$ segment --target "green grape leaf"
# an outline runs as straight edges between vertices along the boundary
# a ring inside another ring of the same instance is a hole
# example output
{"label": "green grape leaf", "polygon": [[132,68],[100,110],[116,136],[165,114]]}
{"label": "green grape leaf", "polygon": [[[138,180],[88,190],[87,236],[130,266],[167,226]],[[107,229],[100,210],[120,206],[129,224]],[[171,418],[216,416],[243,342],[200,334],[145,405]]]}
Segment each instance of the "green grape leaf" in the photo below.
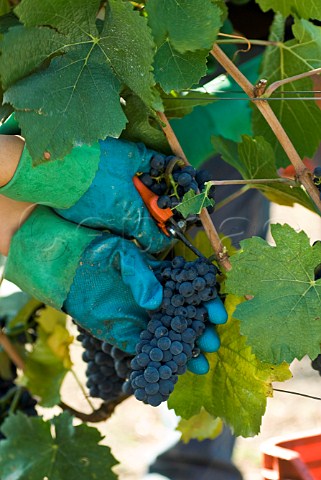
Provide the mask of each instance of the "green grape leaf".
{"label": "green grape leaf", "polygon": [[11,9],[11,7],[9,1],[10,0],[0,0],[0,16],[3,16],[9,13]]}
{"label": "green grape leaf", "polygon": [[175,50],[180,53],[205,49],[210,50],[214,42],[222,24],[222,11],[217,5],[209,0],[195,0],[192,2],[189,0],[149,0],[146,5],[146,9],[148,16],[148,22],[152,30],[157,45],[160,46],[168,40]]}
{"label": "green grape leaf", "polygon": [[320,353],[321,333],[321,316],[320,309],[321,287],[321,280],[314,281],[314,270],[321,262],[321,243],[317,243],[311,248],[307,235],[303,231],[297,232],[287,225],[273,224],[270,230],[277,246],[272,246],[262,239],[255,237],[241,241],[242,250],[231,258],[232,270],[228,273],[226,285],[227,291],[237,295],[252,295],[254,298],[238,306],[233,316],[241,321],[241,333],[245,335],[255,354],[263,361],[279,364],[283,361],[292,362],[295,358],[300,359],[305,355],[309,355],[312,360]]}
{"label": "green grape leaf", "polygon": [[12,104],[16,111],[16,117],[35,163],[44,162],[44,152],[49,152],[52,159],[61,158],[69,152],[73,145],[80,142],[90,144],[105,136],[119,137],[126,124],[127,119],[121,107],[120,94],[123,84],[131,89],[146,105],[161,109],[161,103],[152,72],[154,53],[154,42],[146,21],[127,1],[109,0],[103,28],[99,32],[96,25],[96,15],[100,4],[100,0],[91,0],[85,3],[81,0],[71,2],[43,0],[40,10],[37,0],[23,0],[15,11],[26,27],[16,27],[9,31],[1,46],[0,73],[8,87],[4,94],[4,102]]}
{"label": "green grape leaf", "polygon": [[199,82],[200,78],[206,74],[207,68],[207,62],[208,50],[200,50],[193,52],[187,52],[181,53],[175,50],[175,49],[167,39],[157,50],[154,61],[155,75],[155,79],[161,86],[166,93],[168,93],[172,90],[181,90],[186,89]]}
{"label": "green grape leaf", "polygon": [[126,128],[122,133],[121,138],[134,142],[143,142],[147,147],[166,154],[171,154],[171,150],[165,137],[159,121],[154,112],[146,106],[138,96],[131,93],[127,93],[122,95],[125,100],[126,104],[124,107],[124,111],[128,120]]}
{"label": "green grape leaf", "polygon": [[214,205],[214,200],[208,197],[208,193],[211,187],[211,184],[205,184],[205,187],[202,193],[197,194],[192,190],[190,190],[186,193],[184,195],[181,203],[174,208],[181,213],[184,218],[186,218],[192,214],[199,214],[203,208]]}
{"label": "green grape leaf", "polygon": [[109,448],[98,444],[103,438],[97,429],[83,424],[73,427],[72,418],[68,413],[64,413],[47,422],[40,418],[30,418],[20,412],[7,418],[1,428],[7,438],[0,443],[0,467],[2,480],[42,480],[46,478],[53,480],[92,480],[102,478],[106,480],[116,480],[116,475],[110,470],[117,463]]}
{"label": "green grape leaf", "polygon": [[[237,144],[222,137],[212,137],[216,149],[221,153],[224,160],[238,170],[244,179],[276,179],[281,177],[277,176],[275,155],[272,146],[262,137],[252,137],[243,135],[241,143]],[[248,188],[255,188],[261,191],[270,201],[275,202],[281,205],[293,206],[295,202],[315,212],[315,207],[309,196],[305,192],[300,185],[296,186],[289,185],[285,183],[271,183],[267,182],[263,184],[250,184]]]}
{"label": "green grape leaf", "polygon": [[200,78],[206,74],[207,68],[207,57],[211,48],[224,21],[225,14],[218,5],[210,0],[197,0],[193,2],[186,0],[149,0],[146,6],[148,17],[148,22],[152,30],[157,49],[154,61],[154,69],[155,79],[167,94],[172,90],[179,90],[186,89],[199,82]]}
{"label": "green grape leaf", "polygon": [[210,372],[205,375],[196,375],[188,372],[180,377],[168,402],[170,408],[174,409],[176,414],[187,419],[199,413],[202,407],[214,417],[220,417],[231,427],[235,434],[246,437],[256,435],[260,430],[261,420],[266,408],[266,398],[272,395],[272,381],[283,381],[291,377],[287,364],[276,366],[261,362],[253,354],[250,346],[246,344],[246,338],[240,334],[239,321],[235,320],[232,315],[236,305],[243,300],[230,295],[226,299],[225,306],[229,315],[229,319],[226,325],[218,325],[216,328],[221,340],[221,346],[217,353],[207,354],[210,365]]}
{"label": "green grape leaf", "polygon": [[22,384],[28,388],[32,394],[40,397],[42,406],[49,407],[56,405],[60,400],[60,389],[65,376],[70,369],[72,365],[69,352],[69,346],[73,340],[65,326],[66,315],[50,307],[41,310],[37,318],[38,326],[37,330],[38,334],[37,340],[33,346],[32,351],[27,353],[26,366],[22,380]]}
{"label": "green grape leaf", "polygon": [[213,94],[209,93],[205,93],[200,89],[196,89],[191,92],[175,92],[173,91],[166,95],[165,92],[162,96],[163,103],[166,116],[170,119],[175,118],[181,118],[191,113],[196,106],[205,106],[214,102],[215,98]]}
{"label": "green grape leaf", "polygon": [[222,432],[223,424],[222,420],[219,418],[215,418],[211,415],[203,408],[202,408],[198,414],[188,419],[181,419],[176,429],[182,433],[181,439],[184,443],[188,443],[191,439],[196,439],[200,441],[207,439],[213,439],[217,437]]}
{"label": "green grape leaf", "polygon": [[314,19],[321,20],[321,0],[256,0],[256,1],[264,12],[272,9],[276,12],[280,12],[283,16],[287,17],[289,15],[293,14],[306,19]]}
{"label": "green grape leaf", "polygon": [[[313,90],[312,80],[305,78],[282,86],[273,95],[285,99],[270,102],[271,107],[280,121],[301,157],[313,155],[320,144],[321,136],[320,124],[321,120],[321,111],[313,100],[300,100],[300,98],[312,95],[301,93]],[[268,47],[264,55],[260,77],[267,79],[269,84],[313,69],[321,66],[321,28],[305,20],[296,19],[293,28],[294,39],[284,43],[277,42],[277,45]],[[289,160],[271,129],[259,111],[253,106],[253,128],[254,134],[263,136],[273,147],[275,154],[277,167],[289,165]],[[288,91],[291,93],[282,95],[282,91]],[[296,100],[286,100],[287,96]]]}

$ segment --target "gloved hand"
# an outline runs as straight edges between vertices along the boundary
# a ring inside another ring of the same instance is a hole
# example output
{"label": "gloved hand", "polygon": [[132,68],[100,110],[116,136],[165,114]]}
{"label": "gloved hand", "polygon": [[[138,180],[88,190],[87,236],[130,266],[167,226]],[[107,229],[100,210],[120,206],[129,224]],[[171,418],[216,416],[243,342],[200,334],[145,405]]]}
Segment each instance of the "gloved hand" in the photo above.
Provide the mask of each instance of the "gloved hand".
{"label": "gloved hand", "polygon": [[[96,337],[117,346],[127,352],[133,354],[141,331],[146,328],[149,317],[146,311],[158,308],[162,303],[163,289],[153,271],[160,264],[149,255],[141,251],[131,242],[116,236],[73,224],[56,215],[50,208],[38,206],[12,238],[5,273],[5,277],[36,298],[71,315],[84,328]],[[199,346],[204,352],[215,351],[219,346],[219,340],[214,329],[208,327],[199,341]],[[211,323],[223,323],[227,317],[221,300],[217,299],[206,304]],[[204,355],[192,360],[190,369],[196,373],[206,373],[208,365]]]}
{"label": "gloved hand", "polygon": [[[15,200],[26,201],[49,206],[55,209],[59,215],[73,222],[83,225],[101,229],[106,229],[125,238],[135,238],[144,249],[151,253],[159,252],[170,245],[171,240],[161,232],[147,210],[143,201],[132,181],[133,176],[138,172],[145,172],[149,170],[151,157],[160,153],[149,150],[142,144],[108,138],[91,146],[83,145],[74,147],[72,151],[64,159],[51,162],[32,167],[32,160],[25,146],[17,169],[11,181],[0,189],[0,193]],[[0,133],[17,133],[18,125],[14,130],[14,121],[12,116],[0,127]]]}
{"label": "gloved hand", "polygon": [[133,353],[141,331],[145,326],[149,318],[146,309],[155,309],[162,303],[162,287],[157,280],[151,267],[155,262],[153,258],[143,253],[131,242],[116,236],[76,225],[61,218],[49,208],[40,206],[36,208],[27,220],[12,238],[5,270],[5,277],[33,296],[46,304],[62,310],[74,317],[77,322],[94,336],[117,346],[128,353]]}

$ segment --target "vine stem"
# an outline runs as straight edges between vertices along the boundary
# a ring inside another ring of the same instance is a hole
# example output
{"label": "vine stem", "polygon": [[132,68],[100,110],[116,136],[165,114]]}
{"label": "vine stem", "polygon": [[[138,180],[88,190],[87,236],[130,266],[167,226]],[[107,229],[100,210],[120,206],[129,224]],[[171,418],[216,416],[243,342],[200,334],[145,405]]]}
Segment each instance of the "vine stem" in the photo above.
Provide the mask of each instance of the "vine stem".
{"label": "vine stem", "polygon": [[81,382],[79,378],[74,369],[71,368],[70,371],[75,380],[83,395],[88,404],[93,411],[95,410],[95,408],[93,404],[87,394],[84,387]]}
{"label": "vine stem", "polygon": [[232,194],[225,198],[220,202],[215,204],[215,210],[216,212],[220,209],[227,205],[241,196],[247,191],[248,191],[250,187],[247,184]]}
{"label": "vine stem", "polygon": [[293,180],[286,178],[275,178],[271,179],[251,179],[223,180],[217,180],[206,182],[208,184],[216,186],[233,185],[261,184],[278,183],[284,183],[293,186],[298,186],[297,182]]}
{"label": "vine stem", "polygon": [[100,407],[88,414],[79,411],[70,406],[61,401],[59,405],[62,410],[67,411],[84,422],[98,423],[108,419],[113,414],[116,407],[128,397],[124,395],[111,402],[102,403]]}
{"label": "vine stem", "polygon": [[[214,251],[218,262],[227,272],[231,269],[231,265],[229,260],[228,255],[223,246],[220,239],[217,231],[206,208],[203,208],[200,214],[200,218],[204,229]],[[166,116],[163,112],[157,112],[160,119],[162,123],[162,127],[169,144],[174,154],[179,157],[184,161],[185,165],[190,165],[184,152]]]}
{"label": "vine stem", "polygon": [[[264,117],[277,138],[295,169],[297,178],[305,188],[321,215],[321,202],[319,196],[319,192],[313,182],[311,173],[305,166],[287,134],[274,113],[267,101],[266,102],[263,97],[261,101],[256,99],[254,103]],[[230,75],[249,97],[250,100],[255,94],[255,88],[233,63],[225,54],[218,45],[214,44],[211,53],[214,57],[226,71]]]}
{"label": "vine stem", "polygon": [[317,68],[310,71],[306,72],[290,77],[280,80],[276,81],[269,86],[266,90],[264,94],[264,97],[268,97],[278,88],[283,85],[308,77],[321,73],[321,68]]}
{"label": "vine stem", "polygon": [[11,360],[16,366],[18,368],[22,370],[26,369],[25,368],[25,363],[19,353],[18,353],[10,340],[7,335],[2,332],[0,332],[0,344]]}

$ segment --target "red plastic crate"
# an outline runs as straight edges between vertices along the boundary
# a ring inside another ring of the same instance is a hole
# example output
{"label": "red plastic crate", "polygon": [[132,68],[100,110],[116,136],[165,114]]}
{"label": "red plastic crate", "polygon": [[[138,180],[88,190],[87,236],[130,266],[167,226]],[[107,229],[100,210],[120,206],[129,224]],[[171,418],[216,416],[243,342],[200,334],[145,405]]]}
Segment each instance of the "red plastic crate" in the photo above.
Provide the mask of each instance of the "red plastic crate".
{"label": "red plastic crate", "polygon": [[262,462],[262,478],[265,480],[321,480],[321,430],[305,432],[299,434],[273,438],[262,444],[261,451],[263,455]]}

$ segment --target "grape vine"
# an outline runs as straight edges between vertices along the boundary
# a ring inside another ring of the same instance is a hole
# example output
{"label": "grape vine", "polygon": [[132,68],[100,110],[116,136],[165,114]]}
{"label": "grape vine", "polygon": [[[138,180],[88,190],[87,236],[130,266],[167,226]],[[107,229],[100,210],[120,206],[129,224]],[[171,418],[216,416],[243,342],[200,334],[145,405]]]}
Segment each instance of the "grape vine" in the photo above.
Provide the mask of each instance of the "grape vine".
{"label": "grape vine", "polygon": [[[7,451],[15,451],[16,435],[35,437],[34,455],[46,443],[60,451],[65,441],[71,450],[71,478],[79,471],[77,461],[85,452],[73,444],[73,435],[88,444],[88,458],[98,458],[103,450],[103,460],[90,467],[86,464],[79,478],[116,478],[112,468],[116,462],[109,449],[100,445],[101,435],[85,422],[107,420],[116,406],[132,394],[138,400],[155,407],[166,401],[185,422],[208,414],[213,422],[224,420],[238,436],[258,435],[268,396],[273,395],[273,382],[289,379],[291,362],[309,355],[312,367],[320,373],[321,241],[311,244],[307,234],[285,225],[272,225],[273,246],[258,236],[243,240],[238,252],[227,239],[221,239],[209,216],[215,211],[214,192],[230,183],[196,169],[215,154],[238,171],[245,186],[224,201],[224,205],[233,202],[237,213],[237,200],[251,188],[260,191],[269,201],[288,206],[298,204],[321,215],[321,170],[316,153],[321,141],[321,114],[318,82],[321,65],[321,10],[312,2],[261,0],[242,2],[218,0],[154,0],[135,2],[127,0],[72,0],[3,0],[0,4],[0,39],[1,118],[4,122],[13,112],[36,168],[47,161],[56,162],[69,153],[74,145],[91,144],[108,136],[143,143],[155,151],[148,170],[137,173],[137,178],[158,197],[158,208],[171,211],[175,221],[182,224],[191,241],[204,256],[198,260],[179,243],[156,260],[163,262],[157,277],[164,288],[162,306],[151,314],[133,356],[98,338],[67,320],[65,315],[31,298],[0,299],[0,468],[4,480],[11,478],[14,461],[27,469],[28,441],[9,463]],[[219,290],[228,312],[228,323],[215,327],[221,342],[220,350],[205,353],[210,372],[203,376],[193,373],[193,363],[201,352],[200,337],[209,324],[205,303],[217,297]],[[76,336],[80,345],[88,382],[80,387],[92,413],[79,412],[60,392],[67,373],[75,374],[69,350]],[[232,3],[238,3],[241,17],[255,3],[268,23],[268,29],[244,28],[232,14]],[[84,422],[75,428],[67,411],[46,422],[40,408],[59,405]],[[51,476],[37,459],[28,475],[36,480]],[[63,463],[59,454],[55,460],[45,455],[56,479],[62,478]],[[259,55],[249,52],[236,52],[235,44],[257,45]],[[202,223],[205,232],[195,233]],[[24,471],[14,478],[24,480]]]}

